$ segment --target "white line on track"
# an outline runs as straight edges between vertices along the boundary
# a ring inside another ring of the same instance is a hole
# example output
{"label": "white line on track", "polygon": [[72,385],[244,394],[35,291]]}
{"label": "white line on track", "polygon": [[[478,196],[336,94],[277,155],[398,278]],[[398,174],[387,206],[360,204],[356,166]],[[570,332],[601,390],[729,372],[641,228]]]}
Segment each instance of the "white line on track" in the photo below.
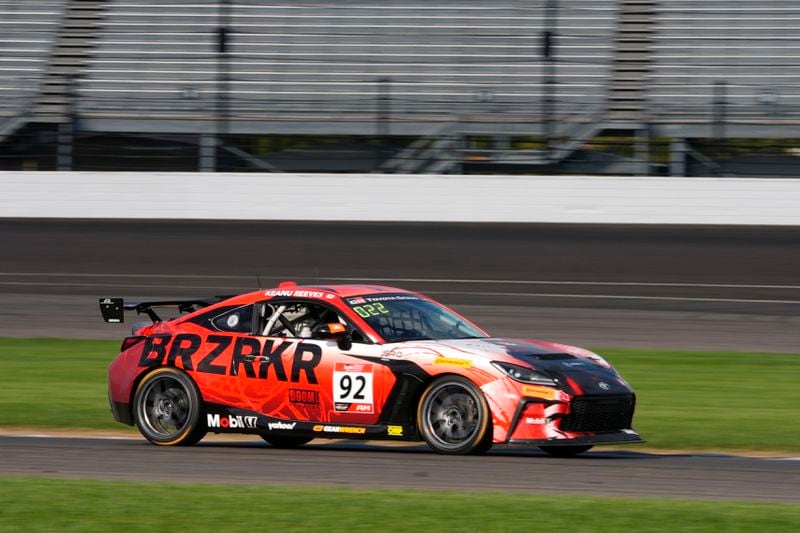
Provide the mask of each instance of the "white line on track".
{"label": "white line on track", "polygon": [[427,294],[436,295],[461,295],[484,296],[525,297],[537,297],[606,299],[639,300],[685,301],[704,302],[745,303],[784,304],[800,305],[800,301],[786,300],[748,299],[708,298],[678,297],[654,296],[622,295],[571,294],[541,293],[514,293],[492,292],[468,292],[428,291]]}
{"label": "white line on track", "polygon": [[0,433],[0,437],[30,438],[45,439],[81,439],[104,440],[139,440],[136,435],[126,436],[92,435],[92,434],[81,435],[59,434],[16,434],[18,433],[6,434]]}
{"label": "white line on track", "polygon": [[[633,300],[668,301],[763,304],[775,304],[800,305],[800,300],[713,298],[630,295],[544,293],[512,292],[453,291],[424,291],[430,295],[457,295],[480,296],[523,297],[552,298],[592,299]],[[169,290],[179,289],[183,290],[238,291],[257,290],[256,286],[244,287],[200,286],[188,285],[117,284],[109,283],[68,283],[46,282],[0,282],[0,286],[33,286],[56,287],[106,288],[159,289]]]}
{"label": "white line on track", "polygon": [[[735,457],[776,461],[800,461],[800,457],[789,456],[785,457],[764,455],[749,455],[745,453],[705,452],[701,451],[691,452],[636,448],[629,450],[636,453],[646,453],[650,455],[671,455],[675,453],[688,454],[699,457]],[[136,434],[132,434],[128,436],[94,435],[90,433],[84,434],[44,434],[4,433],[0,430],[0,437],[48,439],[76,439],[99,440],[132,441],[144,443],[143,439]],[[214,435],[210,437],[228,437],[224,440],[250,442],[249,438],[254,435],[236,434],[224,434],[222,435]],[[337,444],[344,443],[356,445],[363,442],[357,441],[334,439],[325,439],[325,444]],[[369,441],[369,445],[379,447],[392,445],[393,443],[386,441]],[[610,452],[627,451],[616,448],[605,450],[597,447],[596,452]],[[403,446],[414,446],[423,444],[419,442],[405,442]]]}
{"label": "white line on track", "polygon": [[[327,281],[367,282],[451,283],[458,284],[558,285],[593,286],[665,287],[706,288],[759,289],[769,289],[800,290],[800,285],[737,284],[709,283],[636,282],[596,281],[547,280],[522,280],[476,279],[421,278],[359,277],[332,277],[320,276]],[[255,280],[258,275],[216,275],[194,274],[120,274],[98,273],[37,273],[15,272],[0,272],[0,276],[62,277],[89,278],[95,277],[118,278],[213,279],[246,280]],[[272,275],[259,277],[262,279],[275,280],[291,279],[295,277],[306,279],[317,276],[283,276]]]}
{"label": "white line on track", "polygon": [[214,286],[159,284],[140,284],[132,283],[128,284],[124,283],[71,283],[49,282],[4,282],[0,281],[0,286],[32,286],[55,287],[72,287],[93,288],[97,287],[110,288],[157,288],[161,289],[216,290],[257,290],[256,284],[246,287],[239,286],[235,287],[214,285]]}

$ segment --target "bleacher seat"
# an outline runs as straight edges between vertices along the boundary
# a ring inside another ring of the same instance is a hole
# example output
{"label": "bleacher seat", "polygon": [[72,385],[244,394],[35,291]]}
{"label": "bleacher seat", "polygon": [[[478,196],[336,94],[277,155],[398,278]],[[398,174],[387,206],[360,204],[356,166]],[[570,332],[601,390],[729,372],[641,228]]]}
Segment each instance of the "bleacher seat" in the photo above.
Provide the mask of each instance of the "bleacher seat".
{"label": "bleacher seat", "polygon": [[[439,0],[422,4],[391,0],[375,4],[348,1],[288,3],[278,4],[252,0],[234,3],[231,13],[231,109],[235,118],[274,118],[288,120],[325,120],[374,114],[379,78],[390,78],[393,117],[407,120],[477,116],[499,121],[537,116],[542,92],[541,38],[545,1],[508,0],[498,2]],[[213,111],[216,88],[216,55],[217,1],[195,0],[189,6],[179,2],[162,2],[156,7],[150,0],[112,0],[108,5],[104,27],[80,88],[82,113],[144,113],[153,116],[190,117]],[[558,28],[558,96],[560,112],[571,115],[604,105],[615,26],[615,2],[607,0],[577,0],[561,3]]]}
{"label": "bleacher seat", "polygon": [[714,1],[671,0],[660,4],[653,60],[654,66],[649,85],[650,100],[654,119],[679,122],[712,120],[715,83],[725,83],[726,121],[744,121],[799,120],[800,114],[796,109],[800,99],[800,4],[794,0],[736,0]]}
{"label": "bleacher seat", "polygon": [[34,2],[29,0],[2,0],[0,4],[0,117],[15,116],[32,103],[37,94],[39,81],[46,70],[49,52],[53,46],[64,10],[65,1],[53,0],[38,0]]}

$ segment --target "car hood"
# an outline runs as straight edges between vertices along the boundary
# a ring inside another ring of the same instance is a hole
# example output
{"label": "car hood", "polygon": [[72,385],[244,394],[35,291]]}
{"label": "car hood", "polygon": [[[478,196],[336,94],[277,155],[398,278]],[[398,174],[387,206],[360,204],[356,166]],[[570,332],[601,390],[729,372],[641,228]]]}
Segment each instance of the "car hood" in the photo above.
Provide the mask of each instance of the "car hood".
{"label": "car hood", "polygon": [[568,385],[576,394],[627,394],[632,392],[630,387],[606,361],[592,352],[577,347],[541,341],[504,338],[482,338],[433,341],[425,341],[418,344],[449,357],[468,357],[522,364],[557,379],[560,383]]}

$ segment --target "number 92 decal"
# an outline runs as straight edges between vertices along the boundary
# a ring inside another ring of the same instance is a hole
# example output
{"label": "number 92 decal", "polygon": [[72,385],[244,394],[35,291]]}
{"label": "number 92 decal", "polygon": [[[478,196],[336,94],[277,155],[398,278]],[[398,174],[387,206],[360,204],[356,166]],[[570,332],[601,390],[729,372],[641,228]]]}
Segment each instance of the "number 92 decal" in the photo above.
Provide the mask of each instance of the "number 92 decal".
{"label": "number 92 decal", "polygon": [[372,413],[373,399],[373,373],[371,364],[358,364],[336,363],[333,375],[333,401],[338,404],[350,404],[346,410],[350,412],[363,413]]}

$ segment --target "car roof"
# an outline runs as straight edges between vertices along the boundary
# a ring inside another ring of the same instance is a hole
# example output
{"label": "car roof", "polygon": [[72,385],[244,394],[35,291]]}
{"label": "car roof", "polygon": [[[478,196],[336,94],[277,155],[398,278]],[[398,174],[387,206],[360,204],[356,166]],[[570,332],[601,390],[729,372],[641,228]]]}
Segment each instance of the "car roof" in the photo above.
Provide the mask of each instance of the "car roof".
{"label": "car roof", "polygon": [[372,294],[402,293],[407,294],[414,294],[407,290],[389,286],[366,284],[330,284],[308,285],[294,285],[284,282],[279,287],[262,289],[233,297],[227,301],[242,304],[262,300],[266,296],[275,296],[269,292],[286,291],[296,292],[299,291],[322,291],[334,294],[339,297],[344,298],[348,298]]}
{"label": "car roof", "polygon": [[410,293],[410,291],[390,286],[361,284],[341,284],[327,285],[319,285],[297,286],[295,289],[321,290],[333,293],[345,298],[365,295],[370,294],[402,293]]}

